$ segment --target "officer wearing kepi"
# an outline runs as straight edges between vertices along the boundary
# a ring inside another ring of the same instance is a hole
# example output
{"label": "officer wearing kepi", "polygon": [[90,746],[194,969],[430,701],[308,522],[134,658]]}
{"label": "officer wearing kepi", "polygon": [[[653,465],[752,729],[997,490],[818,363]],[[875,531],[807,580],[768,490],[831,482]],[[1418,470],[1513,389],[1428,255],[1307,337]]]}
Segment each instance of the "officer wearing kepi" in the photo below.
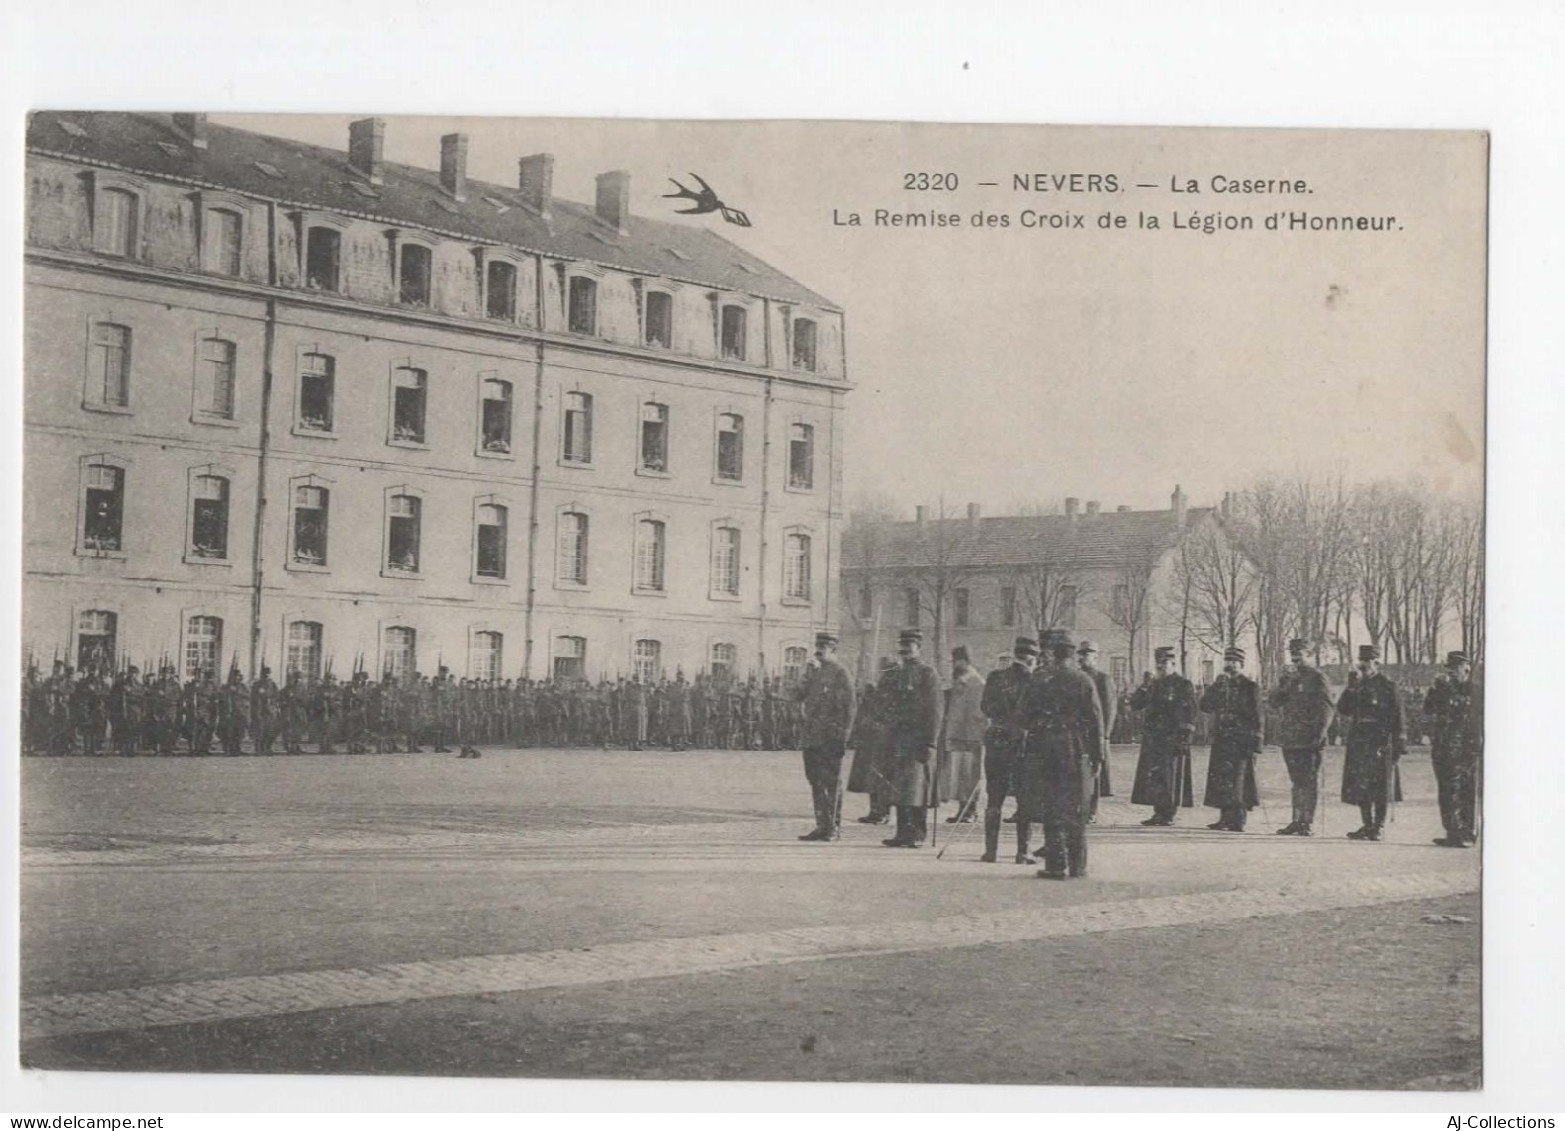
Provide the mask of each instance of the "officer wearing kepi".
{"label": "officer wearing kepi", "polygon": [[1155,649],[1156,677],[1143,682],[1131,699],[1131,708],[1141,714],[1142,742],[1132,793],[1132,804],[1153,806],[1153,815],[1141,823],[1150,826],[1173,826],[1178,806],[1193,807],[1193,789],[1190,764],[1190,746],[1197,710],[1193,687],[1183,675],[1173,670],[1174,648],[1165,646]]}
{"label": "officer wearing kepi", "polygon": [[1363,827],[1347,834],[1350,839],[1381,841],[1390,803],[1402,800],[1397,763],[1405,749],[1405,715],[1399,687],[1379,670],[1379,649],[1373,645],[1360,646],[1358,668],[1336,704],[1339,715],[1348,725],[1341,797],[1344,803],[1359,805]]}
{"label": "officer wearing kepi", "polygon": [[[990,673],[985,682],[981,708],[990,725],[985,735],[985,760],[986,806],[984,816],[985,851],[980,860],[991,863],[997,861],[1003,806],[1007,796],[1019,796],[1023,731],[1014,719],[1017,702],[1031,678],[1038,653],[1037,643],[1027,637],[1016,637],[1010,664]],[[1029,852],[1030,820],[1017,819],[1015,863],[1028,864],[1033,862]]]}
{"label": "officer wearing kepi", "polygon": [[855,695],[851,679],[835,657],[839,637],[822,631],[815,637],[815,655],[795,693],[796,698],[803,704],[805,719],[802,749],[806,778],[811,789],[816,823],[814,830],[798,838],[807,841],[828,841],[840,839],[842,794],[841,767],[855,715]]}
{"label": "officer wearing kepi", "polygon": [[1097,646],[1090,640],[1083,639],[1077,646],[1078,663],[1081,670],[1091,677],[1096,687],[1103,716],[1103,749],[1098,776],[1095,782],[1089,808],[1089,823],[1095,821],[1100,797],[1112,797],[1113,792],[1108,755],[1117,712],[1117,699],[1107,674],[1096,666]]}
{"label": "officer wearing kepi", "polygon": [[1221,818],[1207,827],[1215,831],[1244,832],[1248,810],[1258,805],[1259,796],[1254,766],[1255,758],[1261,748],[1262,731],[1259,687],[1243,673],[1244,650],[1230,645],[1224,652],[1224,672],[1206,689],[1200,704],[1201,710],[1213,714],[1213,730],[1204,800],[1205,805],[1219,809]]}
{"label": "officer wearing kepi", "polygon": [[1451,651],[1446,658],[1446,672],[1436,680],[1426,696],[1424,708],[1431,725],[1431,759],[1437,782],[1439,807],[1445,835],[1433,842],[1443,847],[1467,848],[1476,841],[1476,787],[1483,740],[1482,691],[1473,684],[1468,656],[1462,651]]}
{"label": "officer wearing kepi", "polygon": [[1323,750],[1335,711],[1330,690],[1323,674],[1308,664],[1305,656],[1307,644],[1304,639],[1292,639],[1289,645],[1290,665],[1282,674],[1269,702],[1276,712],[1277,736],[1292,785],[1292,818],[1290,823],[1277,831],[1278,835],[1312,836],[1317,803]]}
{"label": "officer wearing kepi", "polygon": [[941,719],[941,695],[937,673],[920,659],[922,633],[909,629],[900,633],[898,649],[900,665],[882,678],[881,688],[885,694],[887,760],[894,775],[893,802],[896,806],[897,822],[895,835],[881,843],[890,848],[921,848],[927,836],[927,811],[935,760],[935,750]]}

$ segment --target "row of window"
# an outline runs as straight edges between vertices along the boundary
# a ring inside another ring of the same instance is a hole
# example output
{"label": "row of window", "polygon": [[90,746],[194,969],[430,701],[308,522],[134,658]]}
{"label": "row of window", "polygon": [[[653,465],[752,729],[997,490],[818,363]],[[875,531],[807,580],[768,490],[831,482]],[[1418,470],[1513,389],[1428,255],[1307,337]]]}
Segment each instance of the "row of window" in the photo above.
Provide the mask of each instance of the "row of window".
{"label": "row of window", "polygon": [[[84,553],[101,554],[123,552],[127,468],[104,462],[90,462],[83,468],[81,545]],[[186,555],[205,562],[228,562],[231,477],[210,466],[192,474]],[[292,487],[289,561],[297,567],[325,569],[330,565],[331,491],[323,482],[299,481]],[[413,576],[422,574],[424,499],[406,487],[387,496],[383,568],[386,573]],[[473,572],[477,578],[502,581],[508,577],[509,507],[487,497],[478,501],[474,509]],[[645,516],[636,520],[632,565],[634,589],[651,593],[667,592],[668,525],[665,519]],[[588,586],[592,518],[585,511],[563,510],[558,519],[556,580],[572,585]],[[714,595],[738,597],[742,570],[742,531],[736,526],[720,524],[713,528],[709,586]],[[804,531],[785,533],[783,566],[784,598],[809,600],[812,587],[812,537]]]}
{"label": "row of window", "polygon": [[[1056,599],[1055,615],[1052,619],[1055,627],[1076,628],[1079,586],[1061,586]],[[918,627],[928,604],[929,597],[918,587],[905,587],[902,592],[902,623],[909,627]],[[954,627],[968,627],[972,625],[971,591],[965,587],[951,590],[951,619]],[[1000,602],[1000,623],[1002,627],[1015,627],[1018,623],[1018,589],[1014,586],[1002,586],[999,591]],[[873,593],[870,585],[863,585],[859,594],[859,617],[866,620],[873,618]]]}
{"label": "row of window", "polygon": [[[132,330],[122,324],[103,322],[92,325],[87,400],[92,406],[129,410],[131,390]],[[198,340],[195,411],[200,418],[232,421],[235,416],[236,343],[219,337],[205,335]],[[327,353],[309,352],[301,356],[295,429],[306,434],[335,435],[339,424],[336,411],[336,359]],[[419,445],[428,444],[429,375],[425,369],[403,364],[392,371],[388,443]],[[481,452],[506,456],[512,451],[513,383],[488,375],[479,381],[478,445]],[[651,399],[641,405],[636,459],[639,470],[662,475],[672,472],[672,413],[669,405]],[[561,462],[589,467],[594,461],[595,397],[574,390],[563,397],[560,456]],[[744,416],[721,412],[716,419],[714,476],[720,481],[741,482],[744,468]],[[798,422],[789,425],[787,486],[801,490],[814,489],[814,425]]]}
{"label": "row of window", "polygon": [[[93,219],[94,248],[101,254],[128,259],[141,258],[140,195],[129,187],[104,187],[96,194]],[[211,273],[236,277],[244,274],[244,214],[238,206],[211,205],[199,209],[200,267]],[[393,246],[394,293],[400,305],[428,309],[433,299],[433,247],[405,233],[389,233]],[[303,223],[302,268],[305,288],[333,294],[343,291],[342,230],[329,224]],[[482,292],[480,304],[487,318],[514,323],[517,319],[518,265],[486,250],[479,278]],[[668,349],[673,346],[675,307],[672,293],[636,280],[640,343],[648,347]],[[713,342],[720,358],[746,361],[749,309],[711,294]],[[586,336],[599,336],[598,281],[589,275],[570,273],[562,264],[568,330]],[[791,367],[810,372],[817,370],[817,322],[788,314],[785,331]]]}
{"label": "row of window", "polygon": [[[223,677],[225,625],[223,617],[203,614],[185,618],[181,664],[183,678]],[[108,610],[90,609],[78,613],[76,662],[79,669],[117,669],[120,661],[117,613]],[[324,626],[316,620],[290,620],[285,627],[284,672],[314,681],[324,675]],[[411,626],[395,625],[382,628],[379,676],[402,680],[420,671],[418,631]],[[466,677],[483,680],[506,679],[504,633],[492,630],[473,630],[469,635]],[[591,679],[587,638],[564,634],[553,639],[551,674],[556,680]],[[662,641],[642,637],[632,643],[632,671],[646,683],[664,678]],[[716,678],[730,678],[740,676],[738,645],[728,642],[712,643],[708,653],[708,671]],[[783,649],[783,676],[792,681],[802,677],[809,657],[807,648],[797,644]]]}

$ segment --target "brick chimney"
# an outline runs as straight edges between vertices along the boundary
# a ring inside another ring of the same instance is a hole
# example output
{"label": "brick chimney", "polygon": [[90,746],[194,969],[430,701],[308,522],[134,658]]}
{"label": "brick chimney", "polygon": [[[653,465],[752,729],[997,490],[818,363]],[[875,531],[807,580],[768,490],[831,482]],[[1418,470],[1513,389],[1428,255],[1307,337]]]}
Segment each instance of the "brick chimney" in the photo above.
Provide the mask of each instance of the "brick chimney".
{"label": "brick chimney", "polygon": [[385,124],[384,119],[368,118],[349,123],[349,165],[373,184],[383,184],[383,147]]}
{"label": "brick chimney", "polygon": [[967,518],[972,522],[976,523],[981,518],[981,509],[979,504],[975,502],[971,502],[967,504]]}
{"label": "brick chimney", "polygon": [[915,508],[915,520],[917,524],[922,524],[926,521],[927,509],[926,505],[917,505]]}
{"label": "brick chimney", "polygon": [[442,187],[457,201],[465,201],[467,194],[466,170],[468,149],[468,138],[466,134],[454,133],[441,137],[441,152],[440,173]]}
{"label": "brick chimney", "polygon": [[1065,504],[1065,514],[1068,526],[1074,526],[1078,520],[1078,514],[1080,506],[1080,499],[1077,497],[1067,497],[1064,502]]}
{"label": "brick chimney", "polygon": [[552,205],[552,183],[554,160],[552,154],[542,153],[521,157],[519,164],[519,195],[524,205],[545,219],[550,217]]}
{"label": "brick chimney", "polygon": [[1100,508],[1099,500],[1090,500],[1086,503],[1085,514],[1089,516],[1095,516],[1099,514]]}
{"label": "brick chimney", "polygon": [[1128,505],[1119,505],[1115,508],[1117,513],[1126,513],[1130,512],[1132,508]]}
{"label": "brick chimney", "polygon": [[625,234],[628,227],[630,173],[620,170],[599,174],[596,179],[596,213],[599,220],[620,234]]}
{"label": "brick chimney", "polygon": [[1180,486],[1176,485],[1170,499],[1174,525],[1179,528],[1183,528],[1185,524],[1187,511],[1188,499]]}
{"label": "brick chimney", "polygon": [[1231,517],[1232,509],[1232,492],[1224,492],[1221,504],[1221,516],[1225,521]]}
{"label": "brick chimney", "polygon": [[181,113],[172,115],[174,128],[187,138],[192,146],[200,151],[208,148],[206,113]]}

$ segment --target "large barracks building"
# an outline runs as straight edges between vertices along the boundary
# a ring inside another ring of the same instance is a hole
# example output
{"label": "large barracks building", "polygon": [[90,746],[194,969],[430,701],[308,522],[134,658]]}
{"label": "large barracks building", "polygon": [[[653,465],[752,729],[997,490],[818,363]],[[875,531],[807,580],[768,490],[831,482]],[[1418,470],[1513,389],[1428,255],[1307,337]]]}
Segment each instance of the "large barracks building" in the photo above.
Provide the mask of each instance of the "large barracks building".
{"label": "large barracks building", "polygon": [[827,624],[840,538],[844,393],[843,314],[835,305],[696,223],[661,222],[630,214],[628,173],[603,172],[591,206],[554,198],[551,155],[522,156],[512,185],[468,180],[466,136],[447,135],[428,169],[384,161],[382,120],[353,122],[344,152],[209,124],[202,115],[36,113],[29,124],[26,259],[24,644],[37,660],[174,662],[185,677],[204,667],[349,672],[450,671],[475,678],[781,672],[805,662],[813,631]]}

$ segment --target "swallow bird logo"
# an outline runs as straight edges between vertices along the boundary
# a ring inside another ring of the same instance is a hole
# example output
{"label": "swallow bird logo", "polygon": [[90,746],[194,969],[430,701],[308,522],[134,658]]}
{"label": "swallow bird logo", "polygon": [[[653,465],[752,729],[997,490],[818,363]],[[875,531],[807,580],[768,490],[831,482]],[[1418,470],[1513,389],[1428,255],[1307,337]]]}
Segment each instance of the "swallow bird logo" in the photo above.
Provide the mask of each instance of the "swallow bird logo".
{"label": "swallow bird logo", "polygon": [[674,210],[679,214],[709,214],[718,211],[726,222],[742,227],[751,227],[751,222],[744,212],[730,207],[722,202],[715,191],[698,175],[692,172],[690,176],[700,187],[699,192],[689,189],[673,178],[669,178],[676,191],[664,195],[664,199],[684,199],[692,201],[692,207]]}

